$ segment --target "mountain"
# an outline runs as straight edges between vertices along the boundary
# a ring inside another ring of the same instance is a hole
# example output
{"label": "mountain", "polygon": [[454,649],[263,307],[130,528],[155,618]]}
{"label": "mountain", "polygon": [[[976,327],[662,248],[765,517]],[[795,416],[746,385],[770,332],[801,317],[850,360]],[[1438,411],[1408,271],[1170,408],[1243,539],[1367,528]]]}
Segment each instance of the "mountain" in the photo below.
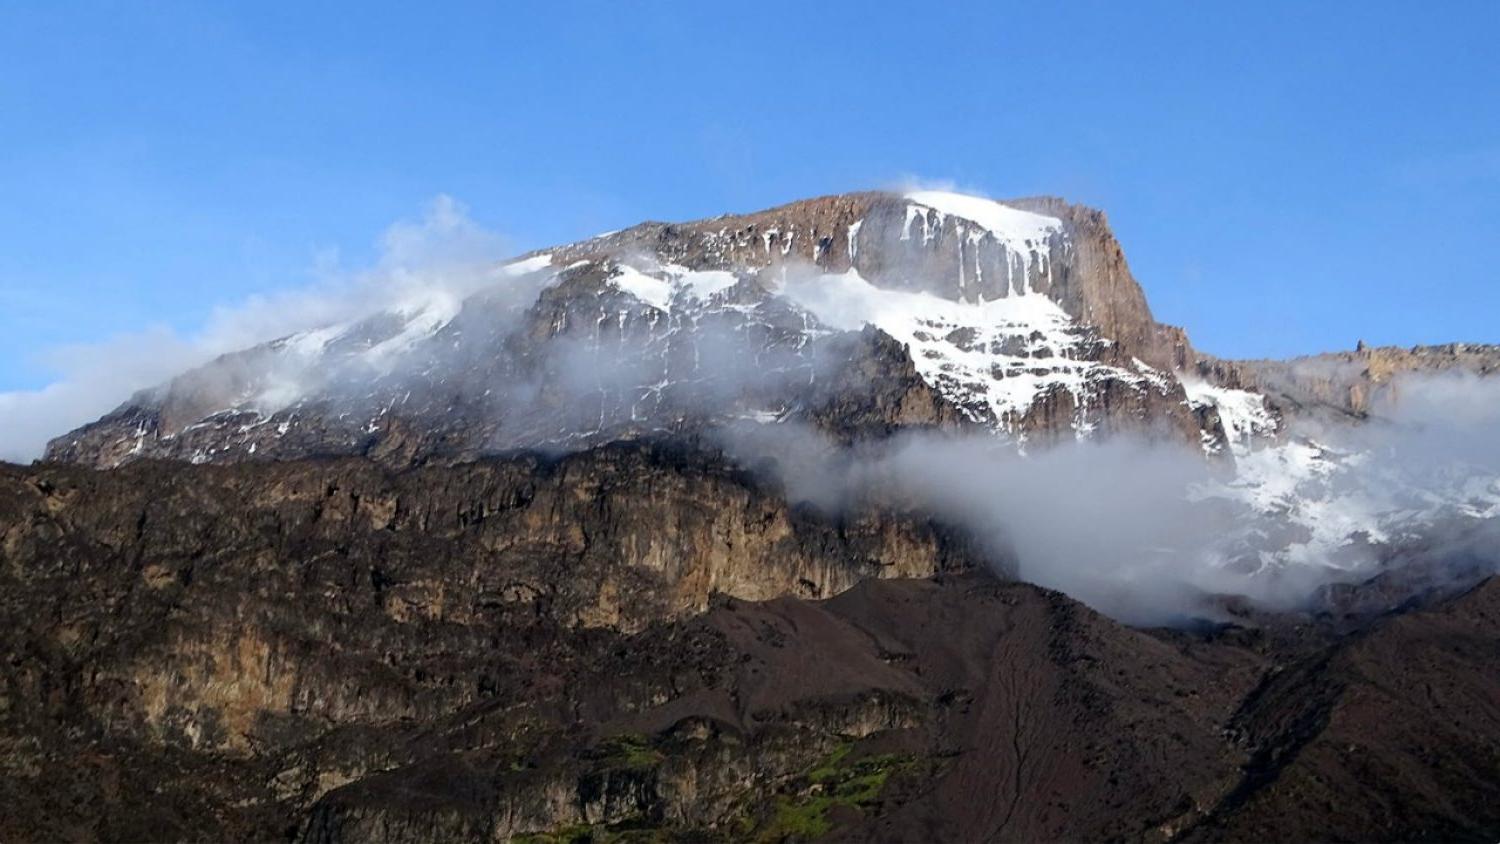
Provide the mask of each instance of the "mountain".
{"label": "mountain", "polygon": [[135,395],[110,414],[52,441],[42,462],[0,469],[0,802],[0,839],[505,840],[1493,840],[1500,831],[1500,692],[1488,664],[1500,641],[1499,346],[1369,348],[1285,361],[1227,361],[1194,350],[1183,330],[1157,323],[1102,213],[1049,197],[1000,202],[941,191],[836,195],[689,223],[648,223],[409,286],[396,306],[239,350]]}
{"label": "mountain", "polygon": [[750,214],[679,224],[651,223],[531,254],[484,272],[466,288],[418,287],[395,309],[279,339],[223,358],[135,396],[108,416],[51,442],[47,459],[105,468],[147,458],[219,463],[361,454],[393,467],[459,462],[522,450],[565,451],[642,437],[719,441],[734,427],[811,429],[843,445],[886,442],[903,430],[984,433],[1023,452],[1064,442],[1128,439],[1190,446],[1233,468],[1191,492],[1215,511],[1183,518],[1220,524],[1219,535],[1172,551],[1189,562],[1211,557],[1226,574],[1317,570],[1321,579],[1367,577],[1437,525],[1486,518],[1500,509],[1496,466],[1444,465],[1442,475],[1398,464],[1373,477],[1380,445],[1353,431],[1390,400],[1403,373],[1494,372],[1500,349],[1476,346],[1361,351],[1284,362],[1220,360],[1194,351],[1182,330],[1157,323],[1102,213],[1049,197],[1001,202],[939,191],[828,196]]}
{"label": "mountain", "polygon": [[[702,417],[747,416],[809,421],[837,430],[855,423],[827,405],[852,400],[843,374],[850,367],[892,373],[912,368],[919,377],[872,397],[886,427],[968,424],[1035,441],[1132,429],[1219,443],[1224,435],[1212,411],[1194,412],[1174,374],[1194,357],[1182,331],[1156,323],[1101,213],[1047,198],[1004,204],[940,191],[908,194],[857,194],[804,201],[759,213],[677,225],[651,223],[523,258],[494,272],[494,286],[461,301],[443,292],[352,324],[331,326],[234,354],[138,396],[108,416],[51,443],[47,458],[105,467],[146,456],[211,462],[370,452],[401,462],[461,458],[507,448],[596,443],[649,430],[679,431]],[[908,350],[850,336],[867,323]]]}

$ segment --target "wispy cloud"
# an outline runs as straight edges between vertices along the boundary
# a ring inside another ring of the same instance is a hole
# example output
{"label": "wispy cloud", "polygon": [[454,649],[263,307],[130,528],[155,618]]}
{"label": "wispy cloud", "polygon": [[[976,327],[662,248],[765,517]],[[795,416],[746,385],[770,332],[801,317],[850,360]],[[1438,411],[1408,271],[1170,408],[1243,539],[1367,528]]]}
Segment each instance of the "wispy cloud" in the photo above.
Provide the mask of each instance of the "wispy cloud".
{"label": "wispy cloud", "polygon": [[441,195],[430,203],[420,218],[394,223],[379,237],[380,255],[374,266],[349,270],[340,266],[335,253],[323,253],[314,260],[314,281],[306,287],[272,292],[217,307],[198,330],[182,333],[160,325],[129,331],[95,343],[68,345],[42,352],[60,377],[41,389],[0,392],[0,460],[26,461],[40,457],[47,440],[112,410],[134,393],[223,354],[312,328],[345,321],[388,308],[398,308],[412,296],[449,288],[459,296],[483,282],[483,269],[506,256],[510,247],[505,238],[474,223],[461,203]]}

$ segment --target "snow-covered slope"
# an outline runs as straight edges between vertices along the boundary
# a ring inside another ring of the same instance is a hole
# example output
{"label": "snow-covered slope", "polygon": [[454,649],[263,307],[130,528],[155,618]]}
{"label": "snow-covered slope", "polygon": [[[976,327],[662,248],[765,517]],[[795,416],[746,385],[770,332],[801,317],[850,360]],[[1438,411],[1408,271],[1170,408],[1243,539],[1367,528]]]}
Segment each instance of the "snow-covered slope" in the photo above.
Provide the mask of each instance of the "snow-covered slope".
{"label": "snow-covered slope", "polygon": [[[1197,375],[1184,373],[1179,376],[1190,406],[1196,410],[1213,409],[1218,415],[1226,442],[1234,455],[1242,457],[1250,453],[1258,443],[1275,436],[1279,426],[1278,420],[1269,408],[1263,395],[1252,391],[1222,387],[1209,383]],[[1216,455],[1222,448],[1221,443],[1206,437],[1203,444],[1206,452]]]}
{"label": "snow-covered slope", "polygon": [[[907,193],[905,197],[909,202],[903,236],[910,238],[919,223],[923,241],[931,240],[934,231],[928,225],[933,211],[940,220],[945,216],[960,218],[973,224],[974,228],[964,232],[964,238],[976,244],[986,233],[1002,244],[1015,262],[1025,264],[1039,254],[1045,259],[1050,258],[1049,239],[1064,232],[1064,223],[1058,218],[1017,209],[986,198],[943,191],[924,190]],[[1007,277],[1010,288],[1019,296],[1028,292],[1022,281],[1027,277],[1026,266],[1018,267],[1014,277]]]}
{"label": "snow-covered slope", "polygon": [[[1244,507],[1261,521],[1245,523],[1228,545],[1253,550],[1254,562],[1263,567],[1322,566],[1364,573],[1411,543],[1431,543],[1436,535],[1458,535],[1479,522],[1500,518],[1500,451],[1492,446],[1500,417],[1478,423],[1456,417],[1439,426],[1417,427],[1400,420],[1379,419],[1361,425],[1336,428],[1292,420],[1280,438],[1249,441],[1235,449],[1234,473],[1197,486],[1191,493],[1197,500],[1230,502]],[[1500,399],[1500,387],[1489,383],[1479,393]]]}
{"label": "snow-covered slope", "polygon": [[[610,358],[582,368],[552,364],[566,383],[533,385],[545,395],[586,382],[629,403],[631,420],[648,422],[659,397],[690,392],[712,381],[719,400],[740,361],[763,361],[767,349],[805,353],[809,360],[769,364],[771,372],[809,365],[819,338],[872,326],[904,345],[921,381],[968,420],[1023,442],[1089,437],[1131,430],[1219,446],[1223,428],[1190,400],[1171,370],[1142,361],[1154,322],[1131,330],[1128,343],[1083,320],[1080,309],[1089,298],[1089,266],[1078,262],[1090,247],[1064,218],[948,191],[812,200],[744,219],[628,230],[540,253],[497,269],[488,287],[464,296],[442,287],[416,289],[395,308],[348,324],[320,327],[217,362],[121,409],[111,424],[84,430],[54,443],[54,455],[109,465],[153,453],[217,461],[271,446],[258,431],[271,423],[291,441],[307,426],[367,433],[391,429],[382,416],[424,412],[418,427],[441,427],[444,414],[515,418],[517,401],[501,408],[496,397],[513,395],[515,379],[537,379],[546,343],[574,358],[615,346]],[[474,449],[498,441],[523,445],[536,424],[512,436],[488,431]],[[719,352],[718,376],[700,367],[705,350]],[[731,355],[708,338],[727,332],[738,346]],[[340,450],[360,440],[351,432],[322,447]],[[776,408],[750,407],[748,413],[779,412],[796,402],[785,396]],[[544,425],[569,443],[580,432]],[[600,409],[594,435],[606,430],[609,413]],[[633,367],[621,362],[642,356],[651,363]],[[745,412],[736,399],[723,412]],[[694,360],[676,360],[688,348]]]}
{"label": "snow-covered slope", "polygon": [[1131,390],[1168,392],[1172,379],[1136,360],[1127,368],[1102,362],[1100,353],[1111,342],[1078,323],[1049,298],[1035,293],[979,302],[952,301],[928,293],[880,289],[851,269],[845,273],[798,280],[785,286],[786,294],[825,324],[839,330],[857,330],[866,325],[875,326],[907,346],[918,371],[926,381],[974,420],[1025,438],[1020,421],[1040,398],[1062,392],[1070,396],[1074,415],[1069,424],[1077,436],[1087,436],[1096,426],[1089,413],[1094,396],[1106,382],[1116,382]]}

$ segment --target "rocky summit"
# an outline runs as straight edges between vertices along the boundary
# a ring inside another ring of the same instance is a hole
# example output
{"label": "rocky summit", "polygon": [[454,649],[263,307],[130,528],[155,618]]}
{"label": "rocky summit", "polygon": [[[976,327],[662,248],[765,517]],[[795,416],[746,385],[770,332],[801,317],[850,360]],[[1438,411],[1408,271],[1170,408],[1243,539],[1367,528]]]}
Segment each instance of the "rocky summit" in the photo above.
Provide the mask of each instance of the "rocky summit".
{"label": "rocky summit", "polygon": [[847,194],[688,223],[649,223],[414,284],[394,307],[267,341],[188,370],[49,444],[44,461],[0,468],[0,840],[573,841],[1036,841],[1495,840],[1500,834],[1500,678],[1500,464],[1491,405],[1500,346],[1366,348],[1283,361],[1228,361],[1195,351],[1183,330],[1157,322],[1102,212],[1046,197],[1005,201],[926,190]]}
{"label": "rocky summit", "polygon": [[[976,425],[1026,440],[1146,428],[1193,440],[1223,441],[1214,413],[1194,413],[1175,374],[1194,357],[1182,331],[1156,323],[1102,214],[1048,198],[1006,204],[948,193],[918,192],[906,196],[872,193],[809,200],[754,214],[676,225],[651,223],[525,257],[494,270],[491,284],[462,299],[443,289],[417,293],[402,309],[286,338],[218,360],[137,397],[102,420],[55,440],[48,458],[106,468],[144,457],[220,462],[326,454],[376,454],[398,463],[467,458],[496,449],[591,444],[650,431],[674,431],[725,415],[807,421],[838,429],[854,422],[826,405],[850,399],[848,368],[918,375],[877,392],[885,427]],[[906,347],[868,348],[854,336],[865,325]]]}

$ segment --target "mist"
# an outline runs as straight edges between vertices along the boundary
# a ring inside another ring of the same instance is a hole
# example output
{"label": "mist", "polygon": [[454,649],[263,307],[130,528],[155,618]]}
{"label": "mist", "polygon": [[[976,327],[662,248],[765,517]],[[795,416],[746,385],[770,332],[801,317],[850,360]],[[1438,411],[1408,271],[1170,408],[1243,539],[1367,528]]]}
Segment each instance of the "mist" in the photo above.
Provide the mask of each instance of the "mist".
{"label": "mist", "polygon": [[42,362],[58,374],[53,382],[39,389],[0,392],[0,460],[24,462],[40,457],[48,440],[113,410],[137,391],[154,386],[217,357],[306,330],[351,320],[382,310],[410,308],[439,296],[461,300],[492,281],[490,270],[512,250],[507,239],[473,222],[462,203],[442,194],[430,201],[419,218],[393,224],[378,238],[378,257],[370,267],[344,268],[331,253],[320,257],[311,269],[312,280],[308,285],[256,296],[215,308],[202,328],[185,334],[164,326],[151,326],[94,343],[63,346],[43,351]]}
{"label": "mist", "polygon": [[1366,580],[1407,562],[1417,548],[1425,566],[1421,588],[1438,588],[1460,578],[1500,568],[1500,380],[1453,374],[1400,378],[1385,392],[1370,423],[1340,427],[1297,423],[1246,463],[1286,449],[1318,449],[1338,460],[1309,477],[1296,490],[1316,512],[1346,507],[1355,530],[1323,546],[1300,532],[1295,513],[1253,508],[1238,491],[1246,473],[1213,463],[1188,446],[1125,437],[1071,442],[1023,455],[991,434],[902,433],[887,441],[849,448],[806,426],[738,426],[722,429],[720,443],[736,459],[775,477],[790,499],[836,513],[874,506],[917,510],[971,534],[1000,573],[1068,594],[1119,620],[1142,626],[1231,619],[1230,610],[1248,605],[1262,612],[1317,610],[1321,587]]}

